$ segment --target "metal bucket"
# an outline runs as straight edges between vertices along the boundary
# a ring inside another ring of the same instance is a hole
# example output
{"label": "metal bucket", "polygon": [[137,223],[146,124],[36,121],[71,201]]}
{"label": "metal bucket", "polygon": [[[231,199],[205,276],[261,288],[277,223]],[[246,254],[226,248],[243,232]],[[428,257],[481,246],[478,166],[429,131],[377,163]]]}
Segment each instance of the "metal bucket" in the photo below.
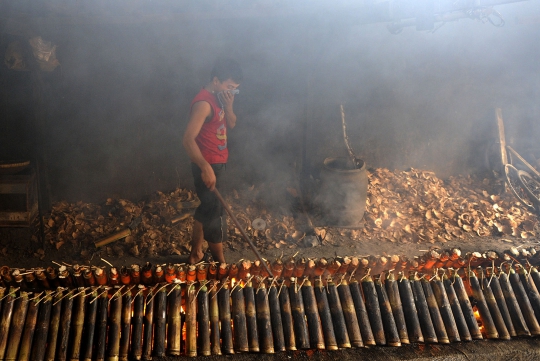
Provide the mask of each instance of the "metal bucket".
{"label": "metal bucket", "polygon": [[322,222],[327,226],[354,228],[360,227],[365,210],[367,193],[368,178],[365,164],[362,160],[358,160],[359,164],[358,168],[353,168],[347,158],[325,158],[320,176],[321,180],[321,186],[316,201],[317,205],[321,208],[323,217]]}

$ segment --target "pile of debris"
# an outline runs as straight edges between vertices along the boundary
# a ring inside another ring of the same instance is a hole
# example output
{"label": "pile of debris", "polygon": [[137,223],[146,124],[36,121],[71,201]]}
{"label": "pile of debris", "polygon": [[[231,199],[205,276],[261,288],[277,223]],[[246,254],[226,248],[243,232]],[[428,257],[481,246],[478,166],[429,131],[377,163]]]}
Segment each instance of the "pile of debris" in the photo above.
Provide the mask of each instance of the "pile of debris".
{"label": "pile of debris", "polygon": [[[332,242],[332,237],[343,236],[357,240],[374,238],[393,242],[416,243],[433,243],[468,237],[504,236],[524,238],[537,236],[538,222],[536,216],[521,206],[511,194],[496,195],[496,181],[472,176],[452,177],[445,181],[437,178],[433,172],[412,169],[408,171],[396,171],[380,168],[369,173],[368,197],[363,227],[355,230],[315,228],[315,232],[324,241]],[[103,248],[108,255],[121,256],[126,252],[134,256],[184,254],[188,252],[193,220],[191,216],[199,201],[193,192],[185,189],[177,189],[169,193],[157,192],[151,201],[136,203],[121,199],[109,199],[102,205],[79,202],[75,203],[60,202],[54,205],[50,214],[45,217],[45,240],[59,250],[65,243],[70,243],[84,257],[91,257],[96,250],[94,243],[110,235],[128,228],[136,218],[140,220],[128,236]],[[302,225],[297,224],[290,208],[269,212],[271,208],[260,199],[256,188],[252,187],[240,195],[237,191],[231,192],[228,201],[244,229],[259,249],[300,247],[305,236]],[[229,239],[226,246],[235,249],[247,246],[239,231],[229,222]],[[288,194],[298,197],[298,191],[289,187]],[[44,252],[38,251],[35,256],[42,257]]]}

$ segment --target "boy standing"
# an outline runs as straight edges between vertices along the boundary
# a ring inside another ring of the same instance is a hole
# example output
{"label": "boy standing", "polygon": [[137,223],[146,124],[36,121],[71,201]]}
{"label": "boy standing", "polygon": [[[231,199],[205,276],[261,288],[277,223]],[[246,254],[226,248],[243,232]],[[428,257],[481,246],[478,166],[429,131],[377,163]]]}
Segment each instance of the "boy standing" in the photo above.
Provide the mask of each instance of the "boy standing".
{"label": "boy standing", "polygon": [[223,208],[216,195],[212,192],[218,185],[226,166],[228,157],[227,140],[227,128],[233,129],[237,119],[233,109],[234,98],[243,76],[239,64],[233,60],[227,59],[220,59],[215,65],[211,73],[211,81],[196,95],[191,104],[190,118],[183,139],[183,144],[191,160],[196,192],[201,202],[195,213],[190,255],[187,263],[194,264],[202,260],[204,255],[202,248],[205,239],[208,243],[209,249],[215,261],[224,263],[223,243],[227,238],[227,223]]}

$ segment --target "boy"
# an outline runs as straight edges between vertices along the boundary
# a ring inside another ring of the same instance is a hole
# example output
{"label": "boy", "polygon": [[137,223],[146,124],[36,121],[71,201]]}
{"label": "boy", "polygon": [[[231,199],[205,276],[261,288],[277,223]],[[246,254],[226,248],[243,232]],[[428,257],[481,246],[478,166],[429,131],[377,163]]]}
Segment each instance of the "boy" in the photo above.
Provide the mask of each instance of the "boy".
{"label": "boy", "polygon": [[217,61],[211,73],[211,80],[195,97],[192,102],[189,120],[183,139],[183,144],[192,162],[192,170],[197,194],[202,204],[195,210],[191,250],[187,263],[194,264],[200,262],[204,256],[202,248],[205,239],[207,242],[214,261],[224,263],[223,243],[227,238],[227,224],[223,208],[213,191],[218,185],[228,159],[227,138],[227,129],[235,127],[237,118],[233,110],[234,97],[243,76],[239,64],[233,60],[227,59],[222,59]]}

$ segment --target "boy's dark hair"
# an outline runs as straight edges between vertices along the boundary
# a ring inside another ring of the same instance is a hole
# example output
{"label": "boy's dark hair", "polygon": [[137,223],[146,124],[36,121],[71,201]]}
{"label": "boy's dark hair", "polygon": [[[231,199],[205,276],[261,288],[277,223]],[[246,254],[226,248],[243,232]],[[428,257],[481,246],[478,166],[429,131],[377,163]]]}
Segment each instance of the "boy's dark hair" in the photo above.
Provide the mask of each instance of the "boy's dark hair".
{"label": "boy's dark hair", "polygon": [[226,58],[222,58],[217,60],[211,73],[211,79],[217,77],[220,82],[230,79],[236,83],[240,83],[243,79],[243,74],[239,64],[234,60]]}

